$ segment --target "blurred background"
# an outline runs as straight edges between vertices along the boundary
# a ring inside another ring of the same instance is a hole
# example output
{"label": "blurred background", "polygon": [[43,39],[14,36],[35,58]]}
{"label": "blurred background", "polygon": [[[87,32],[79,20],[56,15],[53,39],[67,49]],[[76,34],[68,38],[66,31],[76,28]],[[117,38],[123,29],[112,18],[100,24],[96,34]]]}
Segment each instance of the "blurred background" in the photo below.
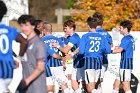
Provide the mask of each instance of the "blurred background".
{"label": "blurred background", "polygon": [[[86,25],[86,21],[87,17],[91,16],[96,12],[100,12],[104,15],[104,19],[103,28],[111,32],[109,32],[113,38],[117,35],[118,35],[118,39],[117,42],[116,40],[117,46],[120,41],[122,37],[120,34],[116,34],[117,33],[112,31],[112,28],[115,28],[119,26],[119,22],[124,19],[128,19],[132,21],[134,25],[133,26],[131,34],[133,35],[136,41],[136,49],[134,53],[134,67],[133,74],[138,78],[136,79],[140,80],[140,69],[139,71],[140,64],[139,59],[140,61],[140,48],[139,50],[140,44],[140,32],[139,34],[140,28],[140,0],[3,0],[6,4],[8,8],[8,12],[4,19],[3,18],[3,22],[11,26],[13,26],[20,29],[18,23],[17,25],[17,20],[21,14],[29,14],[33,15],[37,19],[38,19],[49,22],[53,25],[53,32],[55,32],[60,35],[63,35],[63,23],[65,20],[72,19],[74,20],[77,26],[76,32],[81,36],[88,31]],[[116,77],[115,73],[118,73],[116,68],[119,68],[119,65],[120,55],[111,55],[113,54],[109,55],[109,67],[105,77],[105,79],[102,86],[103,90],[104,90],[103,93],[111,93],[113,88],[113,83]],[[134,86],[134,88],[137,88],[137,93],[140,93],[140,84],[138,80],[139,84]],[[17,51],[19,47],[15,46],[14,46],[15,51]],[[113,43],[115,44],[115,38]]]}
{"label": "blurred background", "polygon": [[10,20],[10,25],[15,26],[16,23],[15,22],[20,15],[23,14],[30,14],[34,16],[35,16],[36,19],[39,19],[50,22],[51,23],[54,25],[54,31],[62,31],[62,25],[65,20],[69,19],[73,19],[76,23],[78,28],[77,31],[83,31],[87,30],[85,22],[87,17],[92,15],[92,14],[96,12],[100,12],[103,13],[104,17],[104,21],[103,28],[109,31],[111,31],[112,28],[117,27],[120,20],[124,19],[128,19],[132,21],[133,21],[134,25],[132,30],[135,31],[139,31],[140,29],[140,0],[2,0],[5,1],[8,7],[9,11],[7,15],[11,21]]}

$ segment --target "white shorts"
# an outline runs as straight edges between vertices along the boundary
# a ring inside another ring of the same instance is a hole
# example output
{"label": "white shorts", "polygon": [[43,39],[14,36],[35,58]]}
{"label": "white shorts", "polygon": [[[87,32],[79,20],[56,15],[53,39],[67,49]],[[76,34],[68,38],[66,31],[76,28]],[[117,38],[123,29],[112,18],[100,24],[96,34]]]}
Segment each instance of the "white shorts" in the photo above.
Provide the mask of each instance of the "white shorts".
{"label": "white shorts", "polygon": [[85,80],[85,76],[84,73],[85,75],[84,71],[84,67],[80,68],[73,68],[72,73],[72,80],[83,81]]}
{"label": "white shorts", "polygon": [[101,70],[99,68],[98,70],[92,69],[86,69],[85,72],[85,80],[86,84],[94,82],[97,82],[100,77]]}
{"label": "white shorts", "polygon": [[61,87],[61,85],[67,83],[67,79],[63,70],[63,66],[58,66],[60,67],[50,67],[50,68],[52,75],[51,77],[46,78],[47,80],[47,85],[55,85],[55,81],[58,82],[58,83]]}
{"label": "white shorts", "polygon": [[55,81],[51,75],[50,77],[46,77],[46,85],[49,86],[53,86]]}
{"label": "white shorts", "polygon": [[12,79],[0,79],[0,93],[6,93],[6,91],[8,88],[9,84],[10,84]]}
{"label": "white shorts", "polygon": [[66,68],[65,73],[66,75],[71,74],[72,74],[73,67],[73,63],[69,64],[66,64]]}
{"label": "white shorts", "polygon": [[116,79],[122,81],[122,82],[127,81],[131,81],[131,74],[132,70],[130,69],[120,69],[119,74],[118,74]]}

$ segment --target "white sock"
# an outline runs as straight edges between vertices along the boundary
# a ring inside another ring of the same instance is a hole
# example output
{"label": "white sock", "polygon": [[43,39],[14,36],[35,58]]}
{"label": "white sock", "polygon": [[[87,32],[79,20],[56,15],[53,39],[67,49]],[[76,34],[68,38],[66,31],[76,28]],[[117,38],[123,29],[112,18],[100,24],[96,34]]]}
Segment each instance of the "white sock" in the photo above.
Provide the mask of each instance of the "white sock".
{"label": "white sock", "polygon": [[79,87],[76,91],[75,89],[75,93],[82,93],[82,91]]}
{"label": "white sock", "polygon": [[90,92],[92,93],[96,93],[96,89],[94,89]]}
{"label": "white sock", "polygon": [[71,87],[71,80],[68,80],[67,84],[70,89]]}
{"label": "white sock", "polygon": [[132,91],[130,90],[128,91],[124,92],[126,93],[132,93]]}
{"label": "white sock", "polygon": [[120,93],[118,92],[120,91],[116,90],[113,89],[112,93]]}
{"label": "white sock", "polygon": [[55,93],[53,92],[47,92],[50,93]]}
{"label": "white sock", "polygon": [[69,87],[68,89],[67,87],[64,91],[63,89],[64,93],[70,93]]}
{"label": "white sock", "polygon": [[102,93],[102,92],[101,88],[97,88],[99,89],[96,89],[96,93]]}

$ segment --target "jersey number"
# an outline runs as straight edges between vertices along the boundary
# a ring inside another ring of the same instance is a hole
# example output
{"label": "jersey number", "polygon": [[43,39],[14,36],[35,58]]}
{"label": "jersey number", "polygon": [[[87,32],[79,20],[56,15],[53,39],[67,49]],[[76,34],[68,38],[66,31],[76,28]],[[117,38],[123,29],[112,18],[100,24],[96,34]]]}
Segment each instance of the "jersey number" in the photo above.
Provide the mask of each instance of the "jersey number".
{"label": "jersey number", "polygon": [[[8,37],[4,34],[3,33],[0,37],[0,51],[4,54],[6,54],[8,52],[9,48],[9,42]],[[3,43],[3,42],[5,42],[5,47]]]}
{"label": "jersey number", "polygon": [[98,41],[92,41],[90,42],[91,48],[90,46],[89,52],[98,52],[99,50],[100,42]]}
{"label": "jersey number", "polygon": [[49,47],[50,45],[50,49],[52,49],[56,52],[58,52],[58,49],[53,47],[52,46],[50,42]]}

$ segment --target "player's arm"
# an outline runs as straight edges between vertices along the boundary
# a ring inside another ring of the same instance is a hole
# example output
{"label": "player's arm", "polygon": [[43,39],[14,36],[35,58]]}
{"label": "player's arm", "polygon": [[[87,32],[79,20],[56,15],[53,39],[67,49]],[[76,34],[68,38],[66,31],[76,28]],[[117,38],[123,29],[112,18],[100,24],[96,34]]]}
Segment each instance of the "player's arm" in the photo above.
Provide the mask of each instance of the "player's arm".
{"label": "player's arm", "polygon": [[64,58],[59,55],[55,53],[51,56],[57,59],[62,60]]}
{"label": "player's arm", "polygon": [[120,53],[124,50],[129,46],[129,42],[131,42],[125,38],[124,37],[121,41],[121,42],[120,46],[116,46],[114,50],[112,50],[112,53]]}
{"label": "player's arm", "polygon": [[20,43],[20,47],[19,56],[23,56],[26,51],[27,47],[27,43],[28,44],[26,39],[20,34],[16,37],[16,41]]}
{"label": "player's arm", "polygon": [[108,32],[107,35],[108,43],[109,43],[112,48],[113,46],[113,41],[111,36]]}
{"label": "player's arm", "polygon": [[113,47],[113,43],[111,43],[110,46]]}
{"label": "player's arm", "polygon": [[31,75],[29,76],[25,79],[26,85],[28,85],[42,74],[43,71],[44,73],[45,68],[45,64],[46,60],[45,62],[46,56],[46,47],[44,43],[39,43],[37,47],[36,48],[36,55],[35,53],[36,57],[36,61],[37,60],[35,69],[34,70],[32,73],[33,74],[29,74]]}
{"label": "player's arm", "polygon": [[117,53],[121,53],[123,50],[123,48],[118,46],[116,46],[114,50],[112,50],[113,55],[114,54]]}
{"label": "player's arm", "polygon": [[52,46],[57,48],[61,51],[66,54],[69,52],[67,51],[70,51],[73,46],[73,44],[67,45],[64,46],[66,47],[62,47],[58,44],[60,43],[52,43]]}
{"label": "player's arm", "polygon": [[69,60],[71,58],[75,55],[78,54],[79,50],[79,49],[78,47],[75,51],[70,54],[66,54],[65,58],[67,58],[64,60]]}

